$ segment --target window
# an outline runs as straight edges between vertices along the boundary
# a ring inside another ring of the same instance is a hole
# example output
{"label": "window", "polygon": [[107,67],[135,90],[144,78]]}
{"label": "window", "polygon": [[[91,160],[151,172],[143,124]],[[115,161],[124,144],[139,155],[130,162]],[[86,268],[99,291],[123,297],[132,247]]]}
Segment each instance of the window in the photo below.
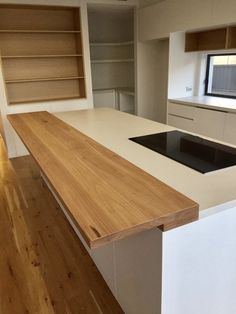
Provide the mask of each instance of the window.
{"label": "window", "polygon": [[205,95],[223,97],[232,98],[236,98],[236,54],[222,54],[220,55],[208,55],[207,64],[206,82]]}

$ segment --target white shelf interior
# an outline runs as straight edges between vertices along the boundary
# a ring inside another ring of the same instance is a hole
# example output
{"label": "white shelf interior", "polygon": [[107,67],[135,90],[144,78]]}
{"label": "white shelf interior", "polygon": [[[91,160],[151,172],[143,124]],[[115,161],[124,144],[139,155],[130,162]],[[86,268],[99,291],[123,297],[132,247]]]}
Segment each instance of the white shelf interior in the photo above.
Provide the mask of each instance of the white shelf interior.
{"label": "white shelf interior", "polygon": [[[96,108],[96,99],[99,99],[100,103],[103,103],[102,93],[104,92],[104,102],[109,103],[109,98],[110,96],[111,102],[120,97],[120,90],[124,91],[129,94],[128,100],[131,98],[132,105],[124,108],[130,112],[134,112],[134,59],[134,11],[132,7],[129,7],[105,5],[101,7],[90,4],[88,8],[89,34],[90,40],[90,49],[92,76],[93,88],[94,92],[99,90],[99,95],[94,96],[94,104]],[[110,107],[121,107],[118,105],[113,103]],[[117,96],[112,95],[112,89],[116,94]]]}
{"label": "white shelf interior", "polygon": [[129,46],[134,44],[134,42],[133,41],[129,41],[127,42],[90,42],[90,46],[100,47],[101,46]]}
{"label": "white shelf interior", "polygon": [[134,59],[99,59],[95,60],[91,60],[91,63],[125,63],[134,62]]}

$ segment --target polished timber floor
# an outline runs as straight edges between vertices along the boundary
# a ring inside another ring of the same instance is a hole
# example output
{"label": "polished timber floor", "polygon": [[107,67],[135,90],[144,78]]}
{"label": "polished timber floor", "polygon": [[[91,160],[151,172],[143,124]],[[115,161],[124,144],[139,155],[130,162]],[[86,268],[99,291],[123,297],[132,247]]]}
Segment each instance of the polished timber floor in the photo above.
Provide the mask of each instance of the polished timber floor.
{"label": "polished timber floor", "polygon": [[8,161],[2,139],[0,138],[0,261],[0,314],[37,314],[58,313],[65,314],[69,313],[82,314],[123,313],[83,246],[64,216],[48,189],[43,185],[37,168],[31,157],[22,157]]}

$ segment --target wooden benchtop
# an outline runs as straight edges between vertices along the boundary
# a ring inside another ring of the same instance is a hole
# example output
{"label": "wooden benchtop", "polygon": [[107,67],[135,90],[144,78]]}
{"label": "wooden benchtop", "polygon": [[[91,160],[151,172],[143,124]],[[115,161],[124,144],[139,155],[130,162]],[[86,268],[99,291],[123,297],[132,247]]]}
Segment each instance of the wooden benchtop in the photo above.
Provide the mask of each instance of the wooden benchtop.
{"label": "wooden benchtop", "polygon": [[165,231],[193,221],[198,219],[199,210],[198,204],[178,192],[90,138],[49,113],[44,111],[40,112],[8,115],[8,119],[34,158],[76,225],[90,248],[94,248],[107,243],[147,229],[158,227]]}

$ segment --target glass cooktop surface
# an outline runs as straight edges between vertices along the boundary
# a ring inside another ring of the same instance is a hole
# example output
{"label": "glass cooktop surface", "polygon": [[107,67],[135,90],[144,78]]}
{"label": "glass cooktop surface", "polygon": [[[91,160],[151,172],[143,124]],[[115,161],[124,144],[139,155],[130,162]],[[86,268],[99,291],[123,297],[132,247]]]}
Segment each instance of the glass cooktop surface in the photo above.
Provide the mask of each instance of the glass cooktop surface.
{"label": "glass cooktop surface", "polygon": [[206,173],[222,169],[236,165],[236,148],[235,148],[221,144],[182,132],[178,131],[170,131],[168,132],[160,133],[130,138],[130,140],[180,163],[202,173]]}

